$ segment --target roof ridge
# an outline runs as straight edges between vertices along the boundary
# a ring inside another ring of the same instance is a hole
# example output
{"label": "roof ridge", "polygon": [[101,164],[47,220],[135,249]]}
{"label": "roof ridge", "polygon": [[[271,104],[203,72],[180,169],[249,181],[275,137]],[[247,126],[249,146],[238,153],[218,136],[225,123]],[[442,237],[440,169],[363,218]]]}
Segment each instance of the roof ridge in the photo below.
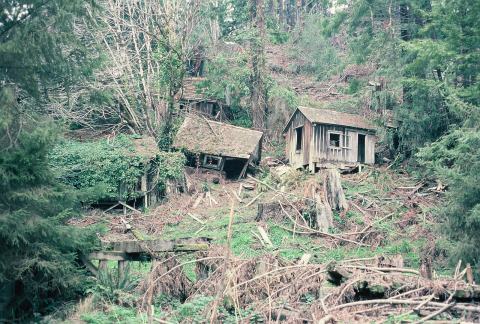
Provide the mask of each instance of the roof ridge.
{"label": "roof ridge", "polygon": [[365,117],[359,114],[353,113],[344,112],[336,110],[331,109],[319,108],[312,107],[306,106],[298,106],[299,110],[301,108],[303,108],[320,111],[325,111],[337,113],[350,115],[354,116],[358,116],[364,118],[366,118]]}
{"label": "roof ridge", "polygon": [[[261,131],[249,128],[238,126],[227,123],[225,123],[217,121],[207,119],[207,120],[209,123],[213,123],[221,125],[225,125],[225,126],[234,128],[247,131],[253,132],[257,132],[263,135],[263,131]],[[206,117],[205,119],[201,118],[200,119],[197,115],[193,115],[196,116],[193,118],[197,118],[203,121],[205,121]],[[186,116],[189,117],[193,117],[191,114],[190,116]]]}
{"label": "roof ridge", "polygon": [[260,133],[263,134],[263,131],[261,131],[249,128],[238,126],[232,124],[209,120],[209,122],[217,123],[218,124],[225,125],[229,127],[243,130],[247,131]]}
{"label": "roof ridge", "polygon": [[297,112],[301,113],[306,119],[312,123],[320,124],[324,124],[337,125],[354,128],[370,130],[376,131],[374,123],[365,116],[359,114],[351,113],[328,109],[320,108],[316,108],[304,106],[297,106],[297,107],[290,117],[287,123],[284,128],[283,132],[286,132],[294,117]]}

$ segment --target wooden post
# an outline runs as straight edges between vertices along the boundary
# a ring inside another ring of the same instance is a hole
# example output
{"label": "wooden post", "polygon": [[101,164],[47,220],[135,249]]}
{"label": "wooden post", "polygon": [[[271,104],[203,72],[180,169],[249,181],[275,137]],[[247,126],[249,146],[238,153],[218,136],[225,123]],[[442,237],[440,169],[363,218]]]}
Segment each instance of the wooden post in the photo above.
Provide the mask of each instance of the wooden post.
{"label": "wooden post", "polygon": [[239,180],[244,177],[246,172],[248,168],[249,163],[253,160],[253,153],[252,155],[251,153],[249,158],[246,162],[237,180]]}
{"label": "wooden post", "polygon": [[259,203],[257,206],[257,214],[255,218],[255,222],[256,220],[257,222],[261,220],[262,220],[263,216],[264,205],[263,203]]}
{"label": "wooden post", "polygon": [[105,271],[107,268],[107,264],[108,266],[107,262],[109,261],[105,260],[99,260],[99,264],[98,268],[99,272],[101,271]]}
{"label": "wooden post", "polygon": [[123,261],[118,261],[118,279],[121,280],[124,278],[125,274],[125,270],[127,265],[127,261],[121,260]]}
{"label": "wooden post", "polygon": [[468,284],[474,284],[474,279],[472,269],[470,263],[467,263],[466,270],[466,275]]}
{"label": "wooden post", "polygon": [[309,145],[310,146],[309,150],[309,154],[308,161],[309,159],[309,164],[308,168],[310,173],[313,174],[315,173],[315,165],[314,160],[316,156],[316,152],[314,142],[315,144],[316,124],[312,124],[311,132],[312,132]]}
{"label": "wooden post", "polygon": [[147,172],[145,169],[145,172],[143,176],[141,178],[141,190],[143,194],[144,192],[144,207],[145,209],[148,208],[148,195],[147,178]]}

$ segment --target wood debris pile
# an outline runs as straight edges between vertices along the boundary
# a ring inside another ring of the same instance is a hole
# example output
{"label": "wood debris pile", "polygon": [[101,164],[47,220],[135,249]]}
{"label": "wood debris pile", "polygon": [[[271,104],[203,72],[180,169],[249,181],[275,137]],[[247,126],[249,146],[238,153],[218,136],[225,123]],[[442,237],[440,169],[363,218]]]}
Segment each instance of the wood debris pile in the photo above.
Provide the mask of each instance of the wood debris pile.
{"label": "wood debris pile", "polygon": [[[416,313],[420,322],[433,318],[456,319],[471,321],[480,321],[480,286],[469,282],[469,266],[452,276],[432,279],[423,278],[417,270],[401,267],[403,263],[401,256],[387,257],[380,256],[372,258],[349,260],[326,264],[314,264],[309,262],[312,256],[307,254],[295,262],[286,262],[273,255],[266,255],[247,260],[231,256],[222,248],[217,248],[197,255],[196,270],[197,280],[186,288],[182,286],[182,291],[188,291],[187,300],[192,300],[200,296],[214,296],[214,300],[204,311],[204,317],[222,322],[221,314],[216,314],[216,308],[221,306],[233,313],[242,314],[241,310],[252,309],[251,315],[241,318],[242,323],[253,320],[249,316],[259,316],[266,321],[276,321],[292,323],[310,322],[319,323],[376,321],[385,320],[390,317]],[[165,275],[163,282],[171,290],[172,278]],[[179,270],[177,266],[163,272],[167,275]],[[157,278],[155,288],[161,287]],[[164,317],[158,320],[169,318],[166,311]],[[180,280],[179,284],[185,285],[185,280]],[[143,299],[152,298],[147,293]]]}

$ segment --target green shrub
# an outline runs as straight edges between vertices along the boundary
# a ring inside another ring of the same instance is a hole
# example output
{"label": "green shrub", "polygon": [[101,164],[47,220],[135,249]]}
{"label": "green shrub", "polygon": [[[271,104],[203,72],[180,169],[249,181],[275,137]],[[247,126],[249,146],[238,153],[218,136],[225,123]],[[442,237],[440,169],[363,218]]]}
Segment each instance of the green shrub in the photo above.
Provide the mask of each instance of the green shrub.
{"label": "green shrub", "polygon": [[121,135],[111,140],[102,139],[97,141],[82,142],[67,140],[55,147],[50,155],[50,165],[57,170],[57,176],[64,183],[72,186],[82,191],[84,195],[83,200],[87,202],[94,202],[102,200],[123,200],[135,198],[139,194],[136,190],[140,178],[147,170],[154,179],[158,189],[162,190],[166,180],[179,178],[182,174],[185,158],[182,153],[164,152],[159,152],[150,165],[145,158],[139,155],[135,155],[134,145],[131,136]]}
{"label": "green shrub", "polygon": [[120,304],[118,305],[133,307],[135,303],[136,297],[132,293],[134,289],[137,285],[138,279],[131,275],[129,264],[128,263],[123,272],[119,272],[117,268],[108,268],[98,271],[97,283],[91,290],[95,299],[107,302],[109,304]]}
{"label": "green shrub", "polygon": [[357,79],[352,79],[348,81],[350,82],[349,83],[347,93],[350,94],[354,94],[358,92],[360,90],[361,86],[361,82]]}
{"label": "green shrub", "polygon": [[88,313],[81,315],[81,320],[87,323],[95,324],[124,323],[126,324],[131,323],[141,323],[146,321],[146,319],[143,319],[139,316],[134,308],[126,308],[118,306],[112,305],[105,311],[100,311],[96,312]]}

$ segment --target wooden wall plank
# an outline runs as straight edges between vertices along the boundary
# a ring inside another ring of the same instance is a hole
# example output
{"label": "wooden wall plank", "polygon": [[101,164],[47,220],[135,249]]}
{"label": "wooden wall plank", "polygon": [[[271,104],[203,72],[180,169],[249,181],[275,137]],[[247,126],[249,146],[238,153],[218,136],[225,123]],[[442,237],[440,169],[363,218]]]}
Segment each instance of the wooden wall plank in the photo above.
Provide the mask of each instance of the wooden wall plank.
{"label": "wooden wall plank", "polygon": [[[358,134],[366,135],[365,142],[365,163],[374,164],[375,143],[376,139],[372,133],[367,131],[336,125],[315,124],[315,128],[310,121],[298,110],[293,117],[289,127],[286,133],[286,153],[291,165],[296,168],[300,168],[307,165],[312,170],[314,163],[323,162],[331,162],[336,161],[353,163],[358,161]],[[345,146],[346,137],[349,136],[348,143],[348,148],[344,148],[338,149],[329,147],[328,131],[337,131],[342,133],[342,146]],[[295,128],[303,126],[303,142],[301,152],[296,153],[296,135]]]}

